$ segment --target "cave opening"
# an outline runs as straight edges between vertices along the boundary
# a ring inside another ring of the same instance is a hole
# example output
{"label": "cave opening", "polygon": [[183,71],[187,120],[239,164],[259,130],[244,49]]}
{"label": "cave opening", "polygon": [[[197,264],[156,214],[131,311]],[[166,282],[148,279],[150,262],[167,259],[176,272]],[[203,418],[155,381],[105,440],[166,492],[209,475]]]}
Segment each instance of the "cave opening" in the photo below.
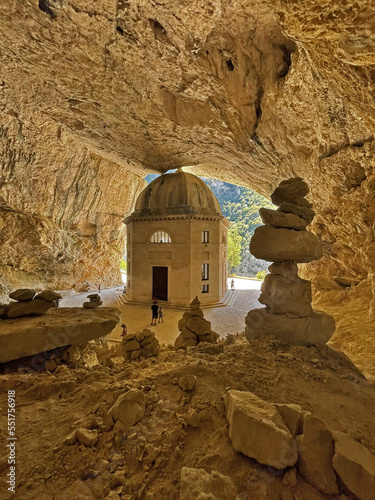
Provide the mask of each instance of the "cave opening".
{"label": "cave opening", "polygon": [[[227,287],[238,289],[259,289],[267,272],[268,263],[251,255],[249,251],[250,240],[255,230],[262,222],[258,212],[261,207],[268,208],[274,208],[272,203],[254,190],[213,178],[200,177],[217,199],[221,208],[223,216],[231,223],[226,240],[228,261],[227,266]],[[120,269],[123,283],[127,285],[130,262],[128,251],[128,245],[131,237],[128,230],[125,237],[125,250],[120,262]],[[148,185],[160,176],[160,174],[149,174],[144,178]],[[174,168],[165,173],[176,172]]]}

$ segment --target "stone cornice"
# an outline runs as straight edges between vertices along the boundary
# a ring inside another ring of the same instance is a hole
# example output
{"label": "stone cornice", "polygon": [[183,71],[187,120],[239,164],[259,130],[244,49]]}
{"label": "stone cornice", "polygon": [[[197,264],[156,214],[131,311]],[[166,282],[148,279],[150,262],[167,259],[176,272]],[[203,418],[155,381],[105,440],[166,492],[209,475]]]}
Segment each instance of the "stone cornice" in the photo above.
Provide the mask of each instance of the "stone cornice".
{"label": "stone cornice", "polygon": [[153,216],[151,215],[147,216],[143,216],[131,215],[122,220],[125,225],[131,222],[162,221],[185,220],[200,220],[215,221],[219,221],[223,222],[225,226],[229,227],[232,224],[223,216],[198,215],[186,214],[187,215]]}

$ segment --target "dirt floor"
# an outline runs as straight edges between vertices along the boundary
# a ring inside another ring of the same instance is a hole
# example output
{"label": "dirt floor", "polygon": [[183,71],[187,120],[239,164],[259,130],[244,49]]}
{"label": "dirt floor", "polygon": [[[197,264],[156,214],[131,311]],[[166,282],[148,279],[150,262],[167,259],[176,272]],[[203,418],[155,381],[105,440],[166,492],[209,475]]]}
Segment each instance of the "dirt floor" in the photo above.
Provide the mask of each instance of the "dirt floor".
{"label": "dirt floor", "polygon": [[[16,390],[17,428],[17,495],[8,494],[5,483],[8,453],[4,445],[0,457],[0,485],[3,498],[52,500],[85,499],[140,499],[175,500],[179,498],[181,467],[203,468],[208,471],[217,471],[232,478],[241,500],[259,499],[306,500],[332,498],[319,493],[297,474],[297,486],[283,485],[283,473],[260,465],[234,450],[229,439],[227,423],[224,413],[223,397],[228,388],[250,391],[269,402],[297,403],[324,421],[330,428],[344,431],[375,453],[375,435],[372,430],[375,410],[375,390],[343,355],[327,347],[323,349],[285,346],[276,341],[249,343],[239,335],[233,344],[225,345],[223,354],[208,355],[190,347],[186,353],[163,348],[158,358],[126,363],[113,351],[101,346],[96,347],[100,361],[112,356],[113,367],[109,367],[102,363],[90,369],[73,369],[62,365],[53,373],[9,373],[0,376],[1,408],[5,408],[7,391]],[[132,387],[145,393],[147,404],[146,416],[127,432],[103,427],[106,414],[118,397]],[[98,429],[99,441],[94,447],[63,443],[72,432],[81,427]],[[196,388],[190,393],[183,391],[176,383],[183,374],[193,374],[197,377]],[[199,415],[199,427],[189,426],[188,417],[194,409]],[[4,413],[1,422],[1,429],[6,429]]]}

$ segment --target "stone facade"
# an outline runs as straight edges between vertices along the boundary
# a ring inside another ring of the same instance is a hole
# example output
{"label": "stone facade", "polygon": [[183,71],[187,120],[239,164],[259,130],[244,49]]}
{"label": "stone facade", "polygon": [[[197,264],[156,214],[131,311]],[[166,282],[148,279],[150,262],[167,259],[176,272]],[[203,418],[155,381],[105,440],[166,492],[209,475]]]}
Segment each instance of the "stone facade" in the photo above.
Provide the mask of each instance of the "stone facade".
{"label": "stone facade", "polygon": [[179,170],[175,173],[164,175],[156,179],[142,192],[137,201],[135,211],[124,221],[127,226],[127,268],[128,272],[127,293],[126,300],[149,303],[153,297],[171,304],[189,305],[196,295],[202,304],[219,302],[226,290],[227,272],[227,230],[229,223],[222,215],[218,202],[205,184],[197,177]]}

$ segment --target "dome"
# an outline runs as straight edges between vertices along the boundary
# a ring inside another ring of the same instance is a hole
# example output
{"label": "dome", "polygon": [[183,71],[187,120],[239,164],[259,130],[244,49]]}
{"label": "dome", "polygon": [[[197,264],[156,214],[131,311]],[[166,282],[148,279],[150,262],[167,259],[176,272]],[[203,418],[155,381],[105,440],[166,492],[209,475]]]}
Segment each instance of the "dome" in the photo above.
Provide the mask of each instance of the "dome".
{"label": "dome", "polygon": [[219,203],[216,198],[205,183],[198,177],[192,174],[184,172],[180,167],[176,172],[168,174],[163,174],[150,183],[141,193],[138,197],[133,215],[166,215],[187,214],[208,215],[221,216],[222,214]]}

